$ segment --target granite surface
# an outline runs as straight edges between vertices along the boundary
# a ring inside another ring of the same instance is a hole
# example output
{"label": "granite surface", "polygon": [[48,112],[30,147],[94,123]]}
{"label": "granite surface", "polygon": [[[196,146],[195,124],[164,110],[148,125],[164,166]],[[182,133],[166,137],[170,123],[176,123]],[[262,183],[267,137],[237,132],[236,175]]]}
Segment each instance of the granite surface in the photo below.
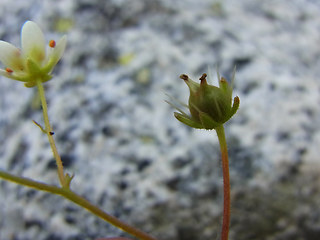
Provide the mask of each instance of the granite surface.
{"label": "granite surface", "polygon": [[[209,73],[211,83],[217,83],[216,71],[217,65],[221,75],[230,80],[233,68],[237,66],[234,94],[241,98],[240,110],[226,126],[227,139],[229,146],[232,193],[232,214],[230,240],[254,239],[283,240],[317,240],[320,233],[319,149],[320,143],[320,87],[320,5],[318,1],[304,0],[245,0],[241,1],[187,0],[109,0],[105,1],[93,0],[0,0],[0,39],[20,45],[20,28],[27,19],[37,22],[46,34],[47,40],[56,39],[67,33],[68,44],[64,57],[55,69],[55,78],[45,84],[50,116],[59,150],[68,172],[76,174],[71,188],[121,219],[150,233],[162,240],[179,240],[218,239],[221,225],[222,203],[222,177],[218,142],[214,132],[190,129],[174,119],[173,110],[165,101],[168,94],[184,102],[188,99],[188,89],[179,76],[182,72],[196,80],[205,72]],[[62,198],[33,190],[0,180],[0,240],[80,240],[127,235]],[[58,184],[53,157],[45,135],[31,122],[43,122],[36,89],[26,89],[21,83],[0,77],[0,169],[53,184]]]}

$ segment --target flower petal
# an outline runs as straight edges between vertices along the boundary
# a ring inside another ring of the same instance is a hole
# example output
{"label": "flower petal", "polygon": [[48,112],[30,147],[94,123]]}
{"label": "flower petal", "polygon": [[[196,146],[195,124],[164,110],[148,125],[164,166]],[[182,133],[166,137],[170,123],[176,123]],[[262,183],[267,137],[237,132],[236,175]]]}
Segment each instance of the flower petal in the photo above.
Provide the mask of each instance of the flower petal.
{"label": "flower petal", "polygon": [[0,69],[0,75],[7,77],[11,75],[6,71],[1,69]]}
{"label": "flower petal", "polygon": [[67,38],[65,34],[57,43],[50,57],[54,59],[54,65],[57,64],[57,63],[61,58],[65,50],[67,42]]}
{"label": "flower petal", "polygon": [[57,43],[55,47],[50,49],[52,51],[49,51],[47,58],[48,63],[47,64],[45,67],[46,71],[50,73],[55,65],[56,65],[61,58],[64,52],[67,42],[67,37],[65,36],[63,36]]}
{"label": "flower petal", "polygon": [[30,58],[36,62],[41,66],[46,56],[45,47],[45,41],[44,36],[41,30],[37,24],[31,21],[28,21],[23,25],[21,33],[21,38],[22,50],[25,57]]}
{"label": "flower petal", "polygon": [[8,72],[4,70],[0,69],[0,75],[1,75],[10,79],[16,80],[18,81],[27,82],[28,80],[27,76],[24,74],[16,74],[15,72],[11,73]]}
{"label": "flower petal", "polygon": [[21,55],[21,50],[9,43],[4,41],[0,41],[0,60],[4,65],[4,67],[7,67],[13,70],[14,71],[21,71],[24,69],[23,62]]}

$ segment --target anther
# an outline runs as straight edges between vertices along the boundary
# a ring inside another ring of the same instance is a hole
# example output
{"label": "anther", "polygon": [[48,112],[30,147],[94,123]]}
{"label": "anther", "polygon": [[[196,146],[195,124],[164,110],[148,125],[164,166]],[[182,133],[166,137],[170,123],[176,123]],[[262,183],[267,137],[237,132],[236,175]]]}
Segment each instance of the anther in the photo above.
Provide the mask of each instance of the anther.
{"label": "anther", "polygon": [[201,81],[206,80],[207,74],[205,73],[203,73],[201,77],[198,79]]}
{"label": "anther", "polygon": [[203,86],[207,85],[207,81],[206,80],[207,74],[205,73],[203,73],[201,77],[198,79],[202,82],[200,84]]}
{"label": "anther", "polygon": [[225,83],[223,82],[227,82],[227,80],[223,77],[221,77],[220,82]]}
{"label": "anther", "polygon": [[7,67],[6,69],[5,67],[6,72],[11,73],[13,72],[13,70]]}
{"label": "anther", "polygon": [[49,42],[49,46],[52,48],[54,48],[56,46],[56,42],[54,40],[50,40]]}
{"label": "anther", "polygon": [[183,81],[187,81],[189,79],[188,75],[184,74],[182,74],[181,76],[180,74],[180,79],[185,80]]}

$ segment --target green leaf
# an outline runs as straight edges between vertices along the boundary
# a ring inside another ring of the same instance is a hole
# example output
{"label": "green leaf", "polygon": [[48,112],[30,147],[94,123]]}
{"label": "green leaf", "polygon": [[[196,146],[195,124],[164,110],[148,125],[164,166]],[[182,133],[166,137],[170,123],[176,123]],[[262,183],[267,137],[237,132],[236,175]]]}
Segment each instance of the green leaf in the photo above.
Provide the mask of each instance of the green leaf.
{"label": "green leaf", "polygon": [[189,126],[194,128],[203,129],[203,126],[199,123],[190,118],[190,117],[180,113],[174,112],[174,116],[181,122]]}
{"label": "green leaf", "polygon": [[233,105],[231,110],[231,114],[230,118],[236,113],[238,109],[240,104],[240,100],[238,96],[237,95],[234,99]]}

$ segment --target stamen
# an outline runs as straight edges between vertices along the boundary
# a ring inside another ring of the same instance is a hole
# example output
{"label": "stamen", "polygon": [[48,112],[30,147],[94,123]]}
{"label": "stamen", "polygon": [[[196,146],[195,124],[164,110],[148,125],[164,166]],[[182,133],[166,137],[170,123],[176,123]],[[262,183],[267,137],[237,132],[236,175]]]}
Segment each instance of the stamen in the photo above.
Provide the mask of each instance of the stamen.
{"label": "stamen", "polygon": [[223,77],[221,77],[220,80],[221,83],[227,83],[227,80]]}
{"label": "stamen", "polygon": [[6,69],[5,67],[6,72],[11,73],[13,72],[13,70],[7,67]]}
{"label": "stamen", "polygon": [[49,46],[52,48],[54,48],[56,46],[56,42],[54,40],[50,40],[49,42]]}
{"label": "stamen", "polygon": [[207,83],[206,79],[207,75],[206,73],[203,73],[201,77],[198,79],[201,81],[201,85],[206,85]]}
{"label": "stamen", "polygon": [[201,77],[198,79],[201,81],[206,80],[207,74],[205,73],[203,73]]}
{"label": "stamen", "polygon": [[185,80],[183,81],[188,81],[189,77],[185,74],[181,74],[183,75],[180,75],[180,79]]}

